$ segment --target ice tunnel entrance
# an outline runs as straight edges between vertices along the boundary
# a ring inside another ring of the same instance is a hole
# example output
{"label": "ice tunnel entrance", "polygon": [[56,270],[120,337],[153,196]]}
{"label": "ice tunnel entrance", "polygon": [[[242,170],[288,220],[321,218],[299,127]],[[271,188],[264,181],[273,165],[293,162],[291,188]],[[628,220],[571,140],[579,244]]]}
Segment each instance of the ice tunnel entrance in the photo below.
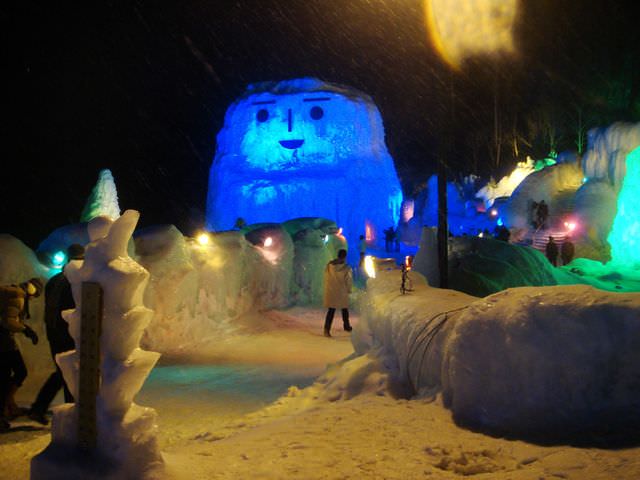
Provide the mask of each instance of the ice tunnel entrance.
{"label": "ice tunnel entrance", "polygon": [[626,161],[626,174],[618,198],[617,211],[611,231],[608,237],[608,241],[611,246],[612,263],[625,266],[629,268],[640,268],[640,251],[639,247],[640,231],[640,211],[637,206],[637,196],[640,189],[640,146],[628,154]]}

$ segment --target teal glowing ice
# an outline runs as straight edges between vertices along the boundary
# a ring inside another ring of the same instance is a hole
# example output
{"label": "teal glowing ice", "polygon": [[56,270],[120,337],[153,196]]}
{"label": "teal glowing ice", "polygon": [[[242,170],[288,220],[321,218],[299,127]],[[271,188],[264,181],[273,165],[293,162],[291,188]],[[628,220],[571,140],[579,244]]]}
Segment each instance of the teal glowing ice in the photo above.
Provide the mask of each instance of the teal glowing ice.
{"label": "teal glowing ice", "polygon": [[614,220],[612,229],[608,237],[608,241],[611,246],[612,262],[619,265],[624,265],[631,268],[640,268],[640,209],[638,209],[638,192],[640,192],[640,146],[628,154],[626,161],[626,172],[618,198],[617,214]]}

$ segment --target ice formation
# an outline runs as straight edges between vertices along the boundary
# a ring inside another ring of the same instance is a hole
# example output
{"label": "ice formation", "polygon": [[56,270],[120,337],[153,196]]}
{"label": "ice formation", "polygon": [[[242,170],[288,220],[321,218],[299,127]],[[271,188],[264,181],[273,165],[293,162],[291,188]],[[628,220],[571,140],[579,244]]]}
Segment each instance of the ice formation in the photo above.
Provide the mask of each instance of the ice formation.
{"label": "ice formation", "polygon": [[536,163],[531,157],[527,157],[527,160],[523,162],[518,162],[516,167],[509,175],[505,176],[496,184],[491,182],[486,185],[477,192],[476,197],[483,199],[486,208],[491,207],[497,198],[504,197],[510,197],[513,192],[527,176],[536,171]]}
{"label": "ice formation", "polygon": [[352,338],[357,354],[376,357],[393,378],[409,386],[414,395],[429,396],[442,392],[445,403],[459,422],[503,433],[526,435],[541,433],[570,434],[577,431],[604,429],[611,431],[640,425],[640,387],[637,381],[640,371],[640,321],[637,314],[640,304],[640,294],[618,294],[601,291],[588,286],[525,287],[509,289],[482,299],[451,290],[435,289],[427,286],[421,275],[411,272],[414,291],[407,295],[398,295],[400,271],[381,271],[377,277],[368,281],[364,312]]}
{"label": "ice formation", "polygon": [[111,170],[104,169],[100,171],[98,180],[92,191],[82,212],[80,222],[87,222],[98,216],[106,216],[116,220],[120,215],[120,210],[115,182]]}
{"label": "ice formation", "polygon": [[[372,239],[380,240],[384,229],[398,222],[402,193],[393,163],[384,141],[384,130],[379,111],[369,96],[352,88],[329,83],[312,78],[299,79],[250,85],[245,94],[230,106],[226,114],[224,126],[217,136],[217,148],[210,172],[207,206],[207,227],[211,230],[224,230],[232,228],[239,217],[249,223],[280,222],[299,217],[321,217],[336,221],[351,245],[357,245],[357,238],[369,228]],[[355,248],[349,259],[357,259]]]}
{"label": "ice formation", "polygon": [[558,222],[562,222],[563,216],[571,213],[576,192],[583,182],[583,173],[578,163],[562,163],[528,174],[514,191],[501,212],[504,221],[507,226],[518,229],[531,227],[533,202],[539,202],[543,199],[549,206],[549,224],[554,225]]}
{"label": "ice formation", "polygon": [[626,173],[626,158],[629,153],[640,145],[640,123],[628,123],[618,122],[604,128],[594,128],[588,132],[588,148],[583,159],[584,176],[590,181],[595,179],[606,181],[619,188]]}
{"label": "ice formation", "polygon": [[[32,461],[31,478],[91,478],[95,474],[96,478],[144,478],[161,468],[162,460],[156,440],[156,415],[154,410],[136,405],[132,400],[158,359],[160,354],[139,349],[139,341],[153,313],[143,305],[143,294],[150,274],[127,254],[127,245],[139,218],[138,212],[129,209],[115,221],[101,217],[94,219],[88,226],[91,242],[86,248],[85,261],[70,262],[64,269],[71,284],[76,308],[63,314],[69,323],[69,332],[79,346],[82,302],[81,293],[82,282],[98,282],[104,291],[103,319],[100,340],[100,369],[101,379],[96,403],[97,431],[97,450],[89,463],[69,454],[76,449],[78,423],[77,404],[65,404],[55,409],[52,427],[52,442],[46,450]],[[79,351],[73,350],[55,356],[74,398],[78,398]],[[97,461],[104,468],[96,468]]]}
{"label": "ice formation", "polygon": [[621,190],[618,196],[618,206],[612,229],[608,237],[611,249],[612,262],[630,268],[637,269],[640,265],[640,254],[639,250],[640,244],[640,216],[637,205],[637,199],[640,188],[640,146],[626,156],[626,171]]}
{"label": "ice formation", "polygon": [[344,240],[338,233],[334,222],[319,218],[299,218],[280,224],[256,224],[247,226],[241,231],[229,231],[211,234],[209,244],[203,245],[183,236],[173,225],[151,227],[135,233],[135,257],[152,274],[145,294],[145,304],[154,310],[153,320],[146,330],[143,340],[144,345],[168,355],[195,349],[200,342],[237,334],[240,327],[238,319],[252,312],[274,308],[283,308],[293,304],[300,305],[319,304],[322,293],[322,273],[326,263],[335,256],[338,249],[344,247]]}

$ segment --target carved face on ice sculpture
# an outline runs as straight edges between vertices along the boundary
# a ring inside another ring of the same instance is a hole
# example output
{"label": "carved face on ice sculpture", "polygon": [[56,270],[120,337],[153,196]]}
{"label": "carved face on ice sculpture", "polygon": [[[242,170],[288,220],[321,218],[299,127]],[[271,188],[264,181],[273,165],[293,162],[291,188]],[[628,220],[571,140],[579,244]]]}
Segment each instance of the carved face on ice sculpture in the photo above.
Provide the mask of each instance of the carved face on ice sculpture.
{"label": "carved face on ice sculpture", "polygon": [[211,166],[207,204],[207,227],[218,230],[231,228],[239,216],[248,223],[281,222],[300,217],[316,217],[330,219],[342,227],[349,238],[363,235],[367,224],[383,229],[397,222],[402,194],[393,162],[384,142],[384,129],[379,111],[369,96],[353,88],[309,78],[251,84],[245,93],[228,108],[222,130],[218,133],[215,158]]}
{"label": "carved face on ice sculpture", "polygon": [[245,163],[244,168],[256,169],[265,172],[320,168],[324,170],[339,167],[340,160],[364,150],[371,150],[370,114],[363,99],[350,98],[337,92],[327,91],[314,91],[311,87],[309,91],[299,90],[294,93],[280,93],[264,92],[251,94],[240,100],[230,109],[226,121],[225,129],[218,139],[219,146],[226,150],[224,154],[239,155],[233,161]]}

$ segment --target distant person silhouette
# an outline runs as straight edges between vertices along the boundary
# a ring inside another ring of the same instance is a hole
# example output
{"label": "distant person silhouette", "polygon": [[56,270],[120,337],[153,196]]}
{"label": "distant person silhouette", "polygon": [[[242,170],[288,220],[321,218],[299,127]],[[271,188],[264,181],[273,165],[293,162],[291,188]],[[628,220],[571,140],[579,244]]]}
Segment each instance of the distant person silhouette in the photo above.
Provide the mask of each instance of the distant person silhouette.
{"label": "distant person silhouette", "polygon": [[563,265],[567,265],[571,262],[573,258],[575,253],[575,249],[574,244],[570,241],[570,237],[566,236],[562,244],[560,251],[561,260]]}
{"label": "distant person silhouette", "polygon": [[388,229],[384,230],[385,240],[385,250],[386,252],[390,252],[395,235],[395,232],[393,226],[390,226]]}
{"label": "distant person silhouette", "polygon": [[537,212],[538,228],[546,229],[547,225],[546,226],[548,216],[549,214],[549,210],[548,206],[544,200],[541,200],[537,207]]}
{"label": "distant person silhouette", "polygon": [[367,244],[366,239],[364,235],[360,235],[359,240],[359,252],[360,256],[359,265],[360,269],[364,264],[364,259],[366,255]]}
{"label": "distant person silhouette", "polygon": [[546,256],[550,262],[553,266],[557,266],[557,259],[559,251],[558,252],[558,247],[554,240],[552,236],[549,236],[548,244],[547,242],[546,246],[545,251]]}

